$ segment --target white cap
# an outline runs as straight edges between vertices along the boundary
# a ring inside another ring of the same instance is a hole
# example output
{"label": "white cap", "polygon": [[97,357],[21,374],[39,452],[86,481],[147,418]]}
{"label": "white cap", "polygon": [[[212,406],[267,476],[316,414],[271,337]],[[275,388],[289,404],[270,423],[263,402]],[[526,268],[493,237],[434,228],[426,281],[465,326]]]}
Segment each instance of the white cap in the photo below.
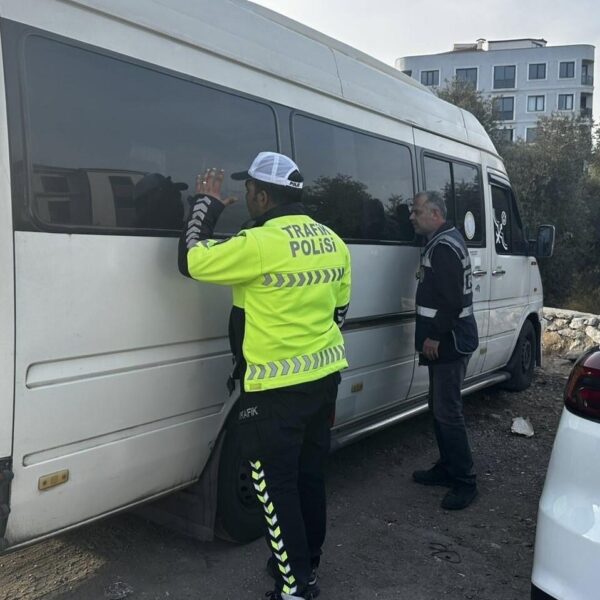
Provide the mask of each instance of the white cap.
{"label": "white cap", "polygon": [[296,189],[302,189],[303,185],[302,181],[291,181],[289,178],[291,174],[299,170],[295,162],[285,155],[273,152],[260,152],[256,157],[247,171],[232,173],[231,178],[235,180],[245,180],[250,178],[280,186],[289,187]]}

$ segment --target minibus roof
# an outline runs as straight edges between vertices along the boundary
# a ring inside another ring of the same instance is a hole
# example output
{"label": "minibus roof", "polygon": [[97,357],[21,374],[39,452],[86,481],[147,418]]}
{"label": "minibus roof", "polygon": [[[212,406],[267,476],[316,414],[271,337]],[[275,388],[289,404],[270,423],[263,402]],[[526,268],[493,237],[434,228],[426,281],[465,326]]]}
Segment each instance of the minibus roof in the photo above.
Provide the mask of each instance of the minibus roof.
{"label": "minibus roof", "polygon": [[362,52],[288,18],[246,0],[154,0],[150,2],[124,2],[120,0],[69,0],[74,3],[115,17],[256,69],[420,128],[497,154],[493,144],[482,126],[472,114],[440,99],[427,88],[398,70]]}

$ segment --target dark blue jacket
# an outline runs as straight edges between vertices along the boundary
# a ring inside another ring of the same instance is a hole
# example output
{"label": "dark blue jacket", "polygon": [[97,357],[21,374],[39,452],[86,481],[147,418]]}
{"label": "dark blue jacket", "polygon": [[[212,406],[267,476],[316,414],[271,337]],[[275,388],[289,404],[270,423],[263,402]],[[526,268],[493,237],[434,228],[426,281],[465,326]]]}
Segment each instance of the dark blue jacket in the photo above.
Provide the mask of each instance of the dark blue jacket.
{"label": "dark blue jacket", "polygon": [[478,333],[472,305],[472,274],[469,253],[462,235],[455,227],[445,223],[433,236],[422,250],[416,299],[417,309],[415,340],[415,348],[420,354],[426,338],[440,341],[438,361],[428,361],[421,353],[420,358],[421,364],[427,364],[452,361],[471,354],[478,346]]}

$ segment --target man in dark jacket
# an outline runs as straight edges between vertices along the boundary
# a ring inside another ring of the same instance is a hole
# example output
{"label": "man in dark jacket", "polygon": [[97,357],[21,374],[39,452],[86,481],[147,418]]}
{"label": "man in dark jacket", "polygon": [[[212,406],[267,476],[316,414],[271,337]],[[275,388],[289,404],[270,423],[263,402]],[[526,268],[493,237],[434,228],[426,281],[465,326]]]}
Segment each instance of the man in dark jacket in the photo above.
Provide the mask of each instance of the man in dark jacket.
{"label": "man in dark jacket", "polygon": [[446,221],[447,211],[444,199],[437,192],[421,192],[415,197],[410,219],[417,233],[426,237],[427,242],[422,252],[416,299],[416,316],[415,346],[420,356],[420,364],[427,365],[429,372],[429,405],[434,417],[434,425],[440,456],[433,468],[413,472],[413,479],[420,484],[447,486],[451,488],[442,500],[442,508],[450,510],[463,509],[469,505],[477,495],[476,477],[463,414],[461,389],[470,356],[478,345],[477,325],[473,313],[470,257],[464,239],[458,230]]}

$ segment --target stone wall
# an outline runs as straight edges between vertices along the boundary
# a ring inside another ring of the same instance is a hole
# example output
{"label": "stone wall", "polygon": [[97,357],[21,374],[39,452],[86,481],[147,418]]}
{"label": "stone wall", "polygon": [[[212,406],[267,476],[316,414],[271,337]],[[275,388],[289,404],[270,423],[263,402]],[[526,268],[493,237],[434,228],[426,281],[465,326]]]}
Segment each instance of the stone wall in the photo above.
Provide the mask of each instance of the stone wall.
{"label": "stone wall", "polygon": [[545,330],[543,337],[543,346],[544,352],[571,360],[575,359],[582,353],[592,347],[600,345],[600,315],[590,314],[567,310],[544,307]]}

